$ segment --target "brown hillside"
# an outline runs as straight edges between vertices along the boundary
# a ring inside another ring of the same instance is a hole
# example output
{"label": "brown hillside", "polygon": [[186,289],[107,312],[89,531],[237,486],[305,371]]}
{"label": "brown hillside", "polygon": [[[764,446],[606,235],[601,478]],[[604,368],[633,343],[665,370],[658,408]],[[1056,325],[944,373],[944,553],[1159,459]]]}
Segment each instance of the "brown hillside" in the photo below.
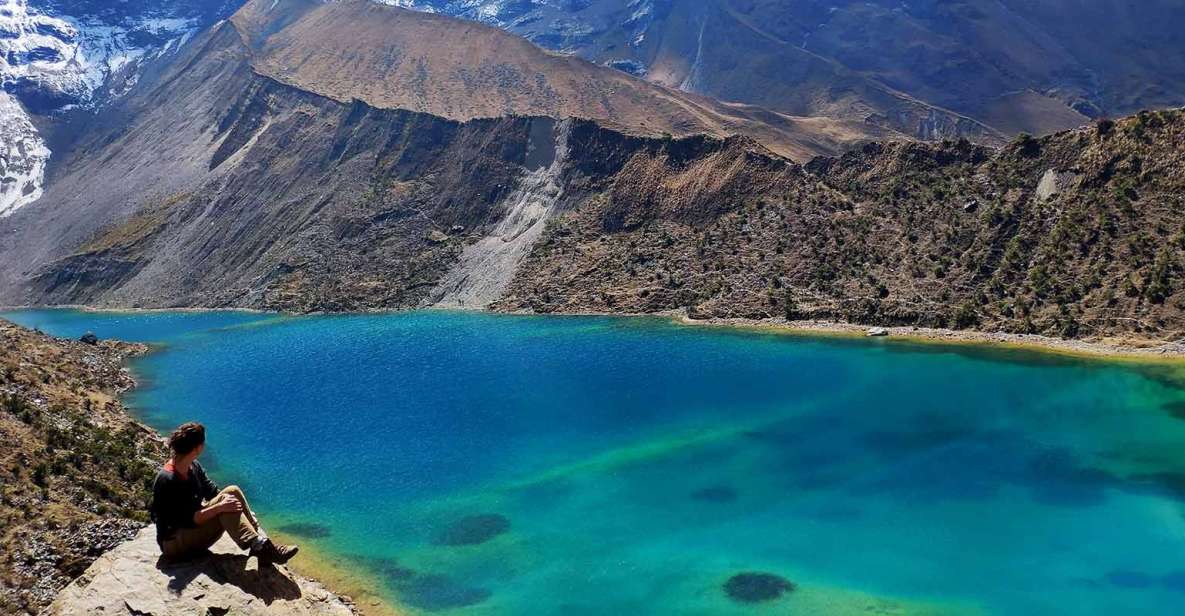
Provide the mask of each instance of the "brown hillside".
{"label": "brown hillside", "polygon": [[1072,338],[1117,336],[1176,341],[1185,333],[1185,111],[1147,112],[1124,120],[1038,139],[1021,138],[999,152],[965,143],[872,145],[838,159],[817,159],[804,170],[734,151],[728,174],[663,155],[637,155],[620,160],[584,206],[550,223],[497,308],[546,312],[650,312],[686,307],[693,315],[761,318],[782,317],[834,319],[857,323],[919,325],[1042,334]]}
{"label": "brown hillside", "polygon": [[591,119],[618,130],[654,136],[704,133],[722,137],[733,134],[750,136],[774,152],[800,160],[822,153],[838,153],[846,146],[866,140],[903,137],[894,131],[866,122],[797,117],[740,104],[727,104],[665,88],[577,58],[548,52],[515,35],[479,24],[360,0],[326,3],[304,0],[251,0],[231,20],[253,50],[252,64],[257,72],[285,83],[344,102],[357,98],[377,108],[414,110],[456,120],[510,116],[540,116]]}
{"label": "brown hillside", "polygon": [[132,420],[115,396],[133,385],[130,377],[120,364],[128,355],[143,352],[144,346],[102,341],[95,345],[53,338],[0,320],[0,614],[36,614],[68,583],[83,572],[98,555],[136,534],[145,522],[149,483],[154,473],[154,463],[164,458],[164,444],[150,431]]}

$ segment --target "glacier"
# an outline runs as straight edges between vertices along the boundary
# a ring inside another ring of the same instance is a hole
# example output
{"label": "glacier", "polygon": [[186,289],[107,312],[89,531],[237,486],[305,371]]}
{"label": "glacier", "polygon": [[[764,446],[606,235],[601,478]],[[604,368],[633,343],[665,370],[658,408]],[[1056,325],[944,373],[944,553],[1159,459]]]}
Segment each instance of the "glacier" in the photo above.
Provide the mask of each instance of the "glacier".
{"label": "glacier", "polygon": [[19,208],[41,198],[45,169],[51,153],[41,136],[20,105],[10,94],[0,91],[0,218],[6,217]]}

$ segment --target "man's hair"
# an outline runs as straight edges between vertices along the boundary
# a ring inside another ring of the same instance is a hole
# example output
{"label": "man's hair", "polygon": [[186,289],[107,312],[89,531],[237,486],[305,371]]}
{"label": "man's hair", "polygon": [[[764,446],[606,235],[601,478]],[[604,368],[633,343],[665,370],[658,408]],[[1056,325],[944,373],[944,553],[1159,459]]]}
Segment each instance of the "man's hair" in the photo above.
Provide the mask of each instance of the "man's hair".
{"label": "man's hair", "polygon": [[205,428],[201,423],[193,422],[189,422],[181,425],[174,430],[168,439],[168,444],[175,454],[180,455],[185,455],[195,450],[205,442]]}

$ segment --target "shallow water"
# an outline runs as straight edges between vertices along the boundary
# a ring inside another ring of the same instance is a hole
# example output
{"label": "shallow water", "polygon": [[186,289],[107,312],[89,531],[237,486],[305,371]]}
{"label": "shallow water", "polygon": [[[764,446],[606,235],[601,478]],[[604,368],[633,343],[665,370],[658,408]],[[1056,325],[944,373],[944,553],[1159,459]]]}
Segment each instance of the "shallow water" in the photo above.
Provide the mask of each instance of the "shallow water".
{"label": "shallow water", "polygon": [[[451,614],[1032,613],[1181,613],[1185,604],[1185,391],[1145,367],[982,348],[938,347],[892,341],[831,339],[684,327],[656,319],[517,317],[447,312],[294,318],[242,313],[112,313],[53,310],[0,314],[20,323],[70,337],[90,330],[103,337],[166,343],[162,350],[133,363],[144,385],[128,398],[146,421],[163,430],[193,418],[210,428],[209,459],[217,480],[243,484],[265,521],[382,580],[381,595],[414,612]],[[731,575],[747,571],[775,573],[795,583],[796,589],[768,602],[740,604],[722,590]]]}

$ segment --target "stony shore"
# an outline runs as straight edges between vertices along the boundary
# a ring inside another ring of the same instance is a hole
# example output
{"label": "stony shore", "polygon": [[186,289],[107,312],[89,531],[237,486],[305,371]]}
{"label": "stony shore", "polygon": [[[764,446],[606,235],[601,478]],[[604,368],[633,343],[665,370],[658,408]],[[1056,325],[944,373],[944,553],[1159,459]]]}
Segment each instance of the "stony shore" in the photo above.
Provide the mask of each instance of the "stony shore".
{"label": "stony shore", "polygon": [[684,312],[667,314],[679,323],[695,326],[724,327],[767,330],[808,335],[835,335],[849,337],[882,337],[928,343],[960,345],[987,345],[1077,356],[1116,359],[1171,360],[1185,360],[1185,342],[1169,342],[1123,338],[1106,338],[1095,340],[1053,338],[1039,335],[930,328],[910,326],[881,327],[817,320],[790,321],[783,319],[750,319],[728,318],[691,319]]}

